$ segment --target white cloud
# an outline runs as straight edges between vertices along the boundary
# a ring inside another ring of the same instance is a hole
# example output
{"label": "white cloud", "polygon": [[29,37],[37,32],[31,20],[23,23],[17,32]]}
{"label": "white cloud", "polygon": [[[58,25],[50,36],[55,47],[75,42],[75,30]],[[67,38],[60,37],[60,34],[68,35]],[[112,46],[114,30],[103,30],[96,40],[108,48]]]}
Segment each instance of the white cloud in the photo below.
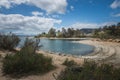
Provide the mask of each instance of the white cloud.
{"label": "white cloud", "polygon": [[74,10],[74,7],[72,6],[70,6],[71,10]]}
{"label": "white cloud", "polygon": [[113,25],[118,23],[116,22],[106,22],[99,24],[102,28],[104,26],[108,26]]}
{"label": "white cloud", "polygon": [[120,13],[112,15],[114,17],[120,17]]}
{"label": "white cloud", "polygon": [[67,4],[67,0],[29,0],[31,1],[29,2],[37,7],[47,11],[49,13],[57,13],[64,14],[66,10]]}
{"label": "white cloud", "polygon": [[120,7],[120,0],[116,0],[109,6],[114,9]]}
{"label": "white cloud", "polygon": [[37,34],[44,31],[44,32],[48,31],[51,27],[54,27],[54,24],[60,24],[61,22],[61,20],[57,20],[52,18],[48,18],[33,16],[25,16],[18,14],[11,14],[7,15],[3,14],[0,14],[0,31],[9,31],[7,32],[11,31],[19,33],[17,32],[21,33],[26,34]]}
{"label": "white cloud", "polygon": [[52,15],[53,18],[59,18],[59,15]]}
{"label": "white cloud", "polygon": [[[67,29],[68,28],[80,29],[87,28],[91,28],[92,29],[102,27],[107,25],[108,26],[118,23],[116,22],[106,22],[98,24],[96,23],[82,23],[78,22],[71,25],[67,26],[61,26]],[[59,29],[61,30],[60,27]]]}
{"label": "white cloud", "polygon": [[50,13],[55,13],[64,14],[66,11],[67,4],[67,0],[0,0],[0,7],[4,7],[8,9],[14,5],[19,5],[23,3],[23,4],[32,5],[37,7],[41,9],[46,11],[47,13],[52,14]]}
{"label": "white cloud", "polygon": [[43,16],[43,12],[34,11],[33,10],[32,15],[37,16]]}
{"label": "white cloud", "polygon": [[67,27],[76,28],[76,29],[79,28],[77,29],[88,28],[96,28],[100,25],[93,23],[82,23],[76,22],[78,23],[73,24]]}
{"label": "white cloud", "polygon": [[0,7],[4,7],[8,9],[12,7],[12,6],[16,4],[17,5],[19,5],[23,3],[26,3],[30,0],[0,0]]}

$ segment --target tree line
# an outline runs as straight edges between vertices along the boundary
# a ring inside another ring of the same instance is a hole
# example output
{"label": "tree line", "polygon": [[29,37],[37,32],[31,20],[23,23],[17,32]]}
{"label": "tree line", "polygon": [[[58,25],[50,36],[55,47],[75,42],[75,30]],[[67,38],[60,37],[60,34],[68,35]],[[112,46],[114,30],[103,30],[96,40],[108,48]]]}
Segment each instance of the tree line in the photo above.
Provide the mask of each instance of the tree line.
{"label": "tree line", "polygon": [[80,29],[68,28],[69,29],[62,28],[61,32],[60,30],[56,31],[56,29],[52,28],[47,32],[49,33],[46,33],[44,32],[36,36],[37,37],[54,37],[63,38],[76,37],[83,37],[84,35],[85,34],[81,32]]}
{"label": "tree line", "polygon": [[88,29],[90,28],[86,29],[81,29],[67,28],[68,29],[62,28],[61,30],[57,30],[53,28],[52,28],[46,33],[44,32],[34,37],[40,38],[38,37],[51,37],[66,38],[70,38],[75,37],[73,38],[86,37],[87,36],[92,37],[104,39],[109,39],[120,38],[120,23],[117,23],[117,24],[106,26],[108,25],[95,29]]}
{"label": "tree line", "polygon": [[94,37],[97,37],[103,39],[108,39],[112,38],[110,39],[116,38],[120,38],[120,23],[119,23],[115,25],[105,26],[101,28],[95,30],[94,33]]}

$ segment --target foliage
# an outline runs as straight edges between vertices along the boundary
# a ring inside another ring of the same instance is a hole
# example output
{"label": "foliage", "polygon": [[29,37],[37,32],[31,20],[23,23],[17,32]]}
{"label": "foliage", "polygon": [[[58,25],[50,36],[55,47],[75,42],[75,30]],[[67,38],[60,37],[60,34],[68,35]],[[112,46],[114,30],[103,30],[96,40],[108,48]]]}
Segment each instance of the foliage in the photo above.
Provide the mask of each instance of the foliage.
{"label": "foliage", "polygon": [[63,65],[65,65],[69,67],[77,64],[77,63],[73,61],[75,60],[68,60],[68,57],[63,63]]}
{"label": "foliage", "polygon": [[20,51],[14,54],[12,54],[6,55],[4,59],[3,60],[3,67],[2,69],[5,74],[11,74],[16,75],[20,74],[21,76],[21,74],[30,73],[43,73],[47,72],[52,69],[53,69],[52,60],[52,58],[43,56],[42,54],[38,54],[35,52],[39,46],[38,47],[39,40],[34,41],[27,39],[24,45]]}
{"label": "foliage", "polygon": [[49,37],[47,33],[44,32],[40,34],[35,36],[35,38],[45,37]]}
{"label": "foliage", "polygon": [[97,63],[93,62],[85,62],[83,66],[81,67],[67,67],[64,71],[63,70],[57,78],[57,80],[120,80],[120,75],[119,77],[120,72],[120,68],[116,68],[111,65],[105,64],[98,65]]}
{"label": "foliage", "polygon": [[53,28],[51,28],[48,33],[48,36],[51,37],[56,37],[56,32],[54,31],[57,31]]}
{"label": "foliage", "polygon": [[116,38],[120,38],[120,23],[119,23],[116,25],[105,26],[102,28],[96,29],[94,33],[94,37],[99,37],[97,38],[105,39]]}
{"label": "foliage", "polygon": [[62,28],[61,32],[60,30],[57,31],[53,28],[51,28],[48,32],[48,33],[43,32],[43,33],[36,36],[34,37],[53,37],[64,38],[75,37],[79,37],[83,36],[83,33],[79,30],[81,29],[77,29],[69,28],[68,29]]}
{"label": "foliage", "polygon": [[32,54],[36,53],[36,49],[37,50],[41,47],[39,43],[40,43],[40,39],[30,39],[26,38],[25,42],[21,49],[21,50],[25,52],[26,50],[27,53],[31,53]]}
{"label": "foliage", "polygon": [[0,49],[11,50],[9,51],[13,50],[14,50],[14,49],[18,44],[20,41],[19,37],[14,34],[10,33],[8,34],[0,34]]}

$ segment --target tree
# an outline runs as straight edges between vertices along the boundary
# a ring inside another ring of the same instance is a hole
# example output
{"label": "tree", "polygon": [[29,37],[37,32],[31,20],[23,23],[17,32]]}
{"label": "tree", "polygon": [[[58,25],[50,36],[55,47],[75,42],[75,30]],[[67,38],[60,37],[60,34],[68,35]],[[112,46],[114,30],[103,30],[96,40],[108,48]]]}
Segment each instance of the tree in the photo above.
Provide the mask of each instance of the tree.
{"label": "tree", "polygon": [[67,37],[67,32],[65,28],[62,28],[62,37]]}
{"label": "tree", "polygon": [[[102,30],[99,29],[95,30],[94,35],[96,37],[102,38],[100,37],[103,36],[101,37],[105,39],[114,38],[120,38],[120,23],[119,23],[116,25],[104,26],[104,27],[100,29]],[[102,34],[99,33],[103,32],[102,33]]]}
{"label": "tree", "polygon": [[81,33],[79,29],[76,29],[75,34],[74,33],[75,37],[80,37],[81,35]]}
{"label": "tree", "polygon": [[53,28],[51,28],[48,33],[49,37],[56,37],[56,30]]}
{"label": "tree", "polygon": [[68,37],[71,37],[73,34],[71,27],[70,29],[69,27],[67,31],[68,33]]}
{"label": "tree", "polygon": [[56,35],[58,38],[62,37],[62,31],[61,33],[59,29],[56,34]]}

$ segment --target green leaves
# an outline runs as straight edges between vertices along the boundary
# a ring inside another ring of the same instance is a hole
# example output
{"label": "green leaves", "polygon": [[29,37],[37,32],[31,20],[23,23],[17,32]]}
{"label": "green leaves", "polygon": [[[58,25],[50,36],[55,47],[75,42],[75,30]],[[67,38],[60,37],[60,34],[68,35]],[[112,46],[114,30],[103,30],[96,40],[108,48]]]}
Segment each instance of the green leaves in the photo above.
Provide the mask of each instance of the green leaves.
{"label": "green leaves", "polygon": [[20,41],[19,37],[14,34],[10,33],[11,34],[0,34],[0,49],[11,50],[9,51],[13,50],[14,50],[14,49],[18,44]]}
{"label": "green leaves", "polygon": [[93,62],[85,62],[82,67],[68,67],[63,71],[61,73],[58,77],[57,80],[120,80],[120,68],[116,68],[112,66],[114,65],[104,64],[98,64],[92,61]]}
{"label": "green leaves", "polygon": [[41,54],[36,53],[36,52],[39,42],[38,43],[36,39],[35,41],[28,40],[27,39],[24,45],[20,51],[14,54],[12,54],[6,55],[4,59],[3,60],[3,67],[2,69],[5,74],[12,74],[19,75],[27,73],[33,73],[38,74],[36,73],[41,73],[41,74],[49,71],[55,67],[52,65],[52,59],[50,57],[46,57]]}

